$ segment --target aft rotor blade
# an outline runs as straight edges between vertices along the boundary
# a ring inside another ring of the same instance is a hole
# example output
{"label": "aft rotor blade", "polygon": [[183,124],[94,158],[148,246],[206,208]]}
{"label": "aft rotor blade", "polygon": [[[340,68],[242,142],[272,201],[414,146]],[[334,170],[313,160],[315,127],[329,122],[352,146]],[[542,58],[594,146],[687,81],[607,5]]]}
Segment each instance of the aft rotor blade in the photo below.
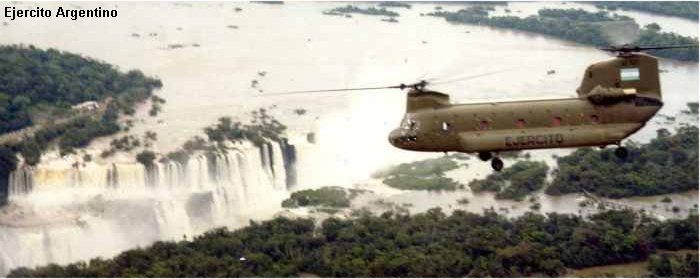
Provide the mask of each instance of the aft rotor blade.
{"label": "aft rotor blade", "polygon": [[513,68],[507,68],[509,69],[504,69],[473,75],[464,76],[445,80],[441,81],[435,81],[429,83],[431,84],[442,84],[473,79],[497,74],[513,70]]}
{"label": "aft rotor blade", "polygon": [[686,48],[699,47],[696,45],[680,45],[678,46],[670,46],[652,47],[641,47],[638,49],[643,50],[658,50],[669,49]]}
{"label": "aft rotor blade", "polygon": [[636,52],[648,50],[659,50],[670,49],[687,48],[698,47],[698,45],[679,45],[675,46],[669,46],[647,47],[613,47],[601,48],[601,50],[615,52]]}

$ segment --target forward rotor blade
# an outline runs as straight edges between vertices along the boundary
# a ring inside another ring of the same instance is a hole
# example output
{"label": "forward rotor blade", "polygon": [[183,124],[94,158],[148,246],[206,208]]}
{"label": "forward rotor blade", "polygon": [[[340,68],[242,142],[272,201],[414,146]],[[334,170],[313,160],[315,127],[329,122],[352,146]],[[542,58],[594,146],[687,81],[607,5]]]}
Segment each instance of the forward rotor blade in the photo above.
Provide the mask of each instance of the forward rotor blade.
{"label": "forward rotor blade", "polygon": [[400,84],[399,86],[390,86],[374,87],[352,88],[335,89],[319,90],[294,91],[286,92],[272,93],[260,95],[257,96],[269,96],[290,95],[301,94],[318,93],[335,92],[354,91],[369,90],[388,89],[397,88],[401,88]]}
{"label": "forward rotor blade", "polygon": [[459,77],[454,78],[440,81],[435,81],[429,83],[431,84],[442,84],[473,79],[498,74],[505,72],[514,70],[514,68],[509,68],[507,69],[503,69],[484,73]]}

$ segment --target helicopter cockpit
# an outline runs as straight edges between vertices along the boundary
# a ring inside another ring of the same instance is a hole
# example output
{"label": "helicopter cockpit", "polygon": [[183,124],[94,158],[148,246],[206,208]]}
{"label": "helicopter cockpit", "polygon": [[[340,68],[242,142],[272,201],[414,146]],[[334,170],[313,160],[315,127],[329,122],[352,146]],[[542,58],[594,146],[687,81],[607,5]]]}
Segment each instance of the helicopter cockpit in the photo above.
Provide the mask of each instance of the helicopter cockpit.
{"label": "helicopter cockpit", "polygon": [[419,122],[410,114],[406,114],[402,120],[398,128],[393,130],[389,135],[389,142],[394,146],[402,148],[406,148],[406,145],[412,143],[416,142],[418,139],[416,132],[419,127]]}

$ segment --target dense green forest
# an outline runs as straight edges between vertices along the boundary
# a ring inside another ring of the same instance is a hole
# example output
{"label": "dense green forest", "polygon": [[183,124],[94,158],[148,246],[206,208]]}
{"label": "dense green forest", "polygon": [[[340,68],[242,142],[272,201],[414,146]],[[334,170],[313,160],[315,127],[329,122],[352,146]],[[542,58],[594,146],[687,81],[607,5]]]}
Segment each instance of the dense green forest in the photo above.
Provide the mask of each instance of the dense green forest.
{"label": "dense green forest", "polygon": [[463,154],[456,153],[451,155],[437,158],[423,160],[410,163],[405,163],[374,173],[372,177],[378,179],[382,179],[382,182],[388,186],[404,190],[429,190],[433,191],[448,190],[454,190],[465,187],[453,179],[445,176],[445,172],[459,168],[458,160],[465,160],[467,157]]}
{"label": "dense green forest", "polygon": [[668,130],[662,129],[657,131],[657,137],[646,144],[639,145],[629,142],[626,146],[629,151],[629,157],[625,160],[618,159],[610,149],[600,150],[589,148],[581,148],[570,155],[558,159],[558,167],[551,185],[547,188],[546,193],[553,195],[585,191],[606,197],[617,198],[632,196],[639,196],[656,195],[698,189],[698,128],[694,126],[685,126],[678,129],[677,134],[671,134]]}
{"label": "dense green forest", "polygon": [[309,206],[317,206],[339,208],[348,208],[352,199],[362,192],[361,190],[353,189],[348,189],[337,186],[327,186],[316,189],[310,189],[298,191],[291,194],[290,197],[282,202],[282,206],[286,208],[293,208]]}
{"label": "dense green forest", "polygon": [[267,139],[271,140],[280,141],[282,135],[286,128],[286,126],[267,113],[266,109],[262,108],[251,112],[252,118],[250,124],[244,124],[240,122],[234,122],[228,117],[222,117],[216,125],[205,128],[205,133],[210,141],[220,143],[227,141],[239,142],[243,140],[247,140],[252,142],[258,146],[262,145]]}
{"label": "dense green forest", "polygon": [[407,2],[393,1],[383,1],[385,2],[381,2],[377,5],[380,7],[387,7],[402,8],[411,9],[412,5]]}
{"label": "dense green forest", "polygon": [[501,172],[494,172],[484,179],[471,181],[469,185],[472,190],[476,192],[485,191],[489,191],[496,192],[496,199],[512,199],[520,201],[527,195],[544,187],[547,174],[548,166],[543,162],[519,161],[511,166],[502,170]]}
{"label": "dense green forest", "polygon": [[356,14],[360,14],[378,16],[398,17],[401,14],[385,9],[387,8],[379,8],[371,7],[364,9],[356,6],[348,5],[347,6],[339,7],[323,12],[323,14],[330,15],[347,15],[355,13]]}
{"label": "dense green forest", "polygon": [[698,254],[685,253],[680,255],[672,255],[666,254],[650,256],[648,269],[653,277],[662,278],[667,278],[672,277],[679,278],[697,278],[699,274],[698,269]]}
{"label": "dense green forest", "polygon": [[[57,143],[62,154],[72,153],[73,149],[86,146],[93,138],[113,134],[121,130],[117,118],[120,113],[133,114],[135,105],[151,97],[154,90],[162,86],[160,80],[147,77],[137,70],[121,73],[114,66],[89,58],[53,49],[44,50],[29,46],[0,46],[0,134],[38,124],[37,129],[31,136],[27,135],[20,141],[10,142],[0,146],[0,202],[6,192],[7,178],[17,163],[16,153],[21,153],[27,164],[33,165],[38,163],[41,155],[52,143]],[[101,101],[105,107],[93,113],[82,113],[71,110],[71,106],[86,101]]]}
{"label": "dense green forest", "polygon": [[0,46],[0,134],[20,129],[33,124],[33,117],[51,118],[55,115],[39,115],[51,112],[61,115],[69,115],[72,105],[87,101],[101,101],[107,97],[114,97],[119,110],[133,113],[133,104],[144,100],[151,95],[152,90],[161,86],[160,80],[145,77],[140,71],[132,70],[125,74],[120,72],[113,66],[93,59],[74,54],[53,49],[43,50],[30,46]]}
{"label": "dense green forest", "polygon": [[698,21],[698,1],[662,1],[664,2],[656,1],[602,1],[600,2],[590,2],[597,7],[614,11],[618,9],[627,10],[635,10],[658,14],[680,17]]}
{"label": "dense green forest", "polygon": [[[627,21],[632,19],[624,16],[612,15],[605,11],[594,13],[578,9],[542,9],[538,11],[538,15],[525,18],[520,18],[516,16],[499,16],[489,17],[489,8],[474,6],[456,12],[436,11],[428,15],[446,18],[449,22],[484,25],[501,28],[521,30],[550,36],[579,43],[591,45],[598,47],[605,47],[611,44],[606,37],[604,31],[605,25],[601,25],[601,22],[614,21]],[[640,37],[631,44],[643,46],[692,45],[698,45],[697,38],[686,37],[654,28],[645,27],[640,30]],[[696,47],[686,49],[680,49],[649,51],[650,54],[661,57],[689,61],[698,61],[698,51]]]}
{"label": "dense green forest", "polygon": [[[217,153],[220,151],[228,149],[227,143],[239,143],[243,141],[248,141],[259,147],[271,140],[286,144],[286,140],[282,137],[287,127],[271,115],[264,107],[250,112],[251,118],[249,123],[245,124],[240,121],[234,121],[229,117],[223,117],[219,118],[217,123],[209,126],[203,129],[208,139],[196,136],[188,140],[178,149],[162,156],[160,160],[169,160],[178,162],[185,166],[192,155],[196,152],[203,152],[209,160],[213,160]],[[147,168],[152,167],[155,160],[159,155],[150,150],[146,149],[136,155],[136,160],[141,163]],[[118,140],[113,140],[112,145],[114,150],[129,150],[129,148],[133,148],[134,142],[125,137]],[[156,137],[153,133],[151,137]]]}
{"label": "dense green forest", "polygon": [[[223,228],[210,231],[190,241],[158,242],[149,247],[126,251],[111,259],[98,259],[61,266],[54,264],[33,269],[21,268],[11,271],[9,277],[292,277],[309,274],[325,277],[488,277],[564,276],[568,269],[645,260],[657,250],[698,249],[698,215],[690,215],[686,219],[661,221],[642,216],[630,211],[607,211],[585,219],[579,216],[553,213],[541,215],[530,212],[511,220],[492,211],[476,214],[457,210],[448,216],[436,208],[413,216],[388,212],[378,216],[366,214],[350,220],[330,218],[317,225],[313,220],[278,218],[260,223],[251,222],[250,226],[233,232]],[[663,275],[665,263],[655,260],[654,269]]]}

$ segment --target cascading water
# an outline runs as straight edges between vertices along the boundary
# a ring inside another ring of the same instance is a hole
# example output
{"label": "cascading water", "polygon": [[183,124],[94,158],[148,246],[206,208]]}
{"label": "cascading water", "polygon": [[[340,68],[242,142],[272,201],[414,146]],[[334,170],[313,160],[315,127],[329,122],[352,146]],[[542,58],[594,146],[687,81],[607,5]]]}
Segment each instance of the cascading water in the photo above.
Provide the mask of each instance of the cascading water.
{"label": "cascading water", "polygon": [[279,210],[281,200],[288,196],[287,188],[292,186],[295,154],[292,145],[270,141],[258,147],[248,143],[239,144],[224,152],[192,155],[187,162],[163,161],[146,167],[138,163],[117,163],[101,164],[90,162],[75,166],[68,163],[40,165],[36,167],[22,166],[9,175],[9,205],[0,208],[0,275],[6,274],[13,268],[24,266],[30,267],[50,263],[62,264],[97,257],[108,257],[126,249],[147,245],[158,240],[181,240],[218,226],[239,227],[248,223],[250,219],[268,218]]}

